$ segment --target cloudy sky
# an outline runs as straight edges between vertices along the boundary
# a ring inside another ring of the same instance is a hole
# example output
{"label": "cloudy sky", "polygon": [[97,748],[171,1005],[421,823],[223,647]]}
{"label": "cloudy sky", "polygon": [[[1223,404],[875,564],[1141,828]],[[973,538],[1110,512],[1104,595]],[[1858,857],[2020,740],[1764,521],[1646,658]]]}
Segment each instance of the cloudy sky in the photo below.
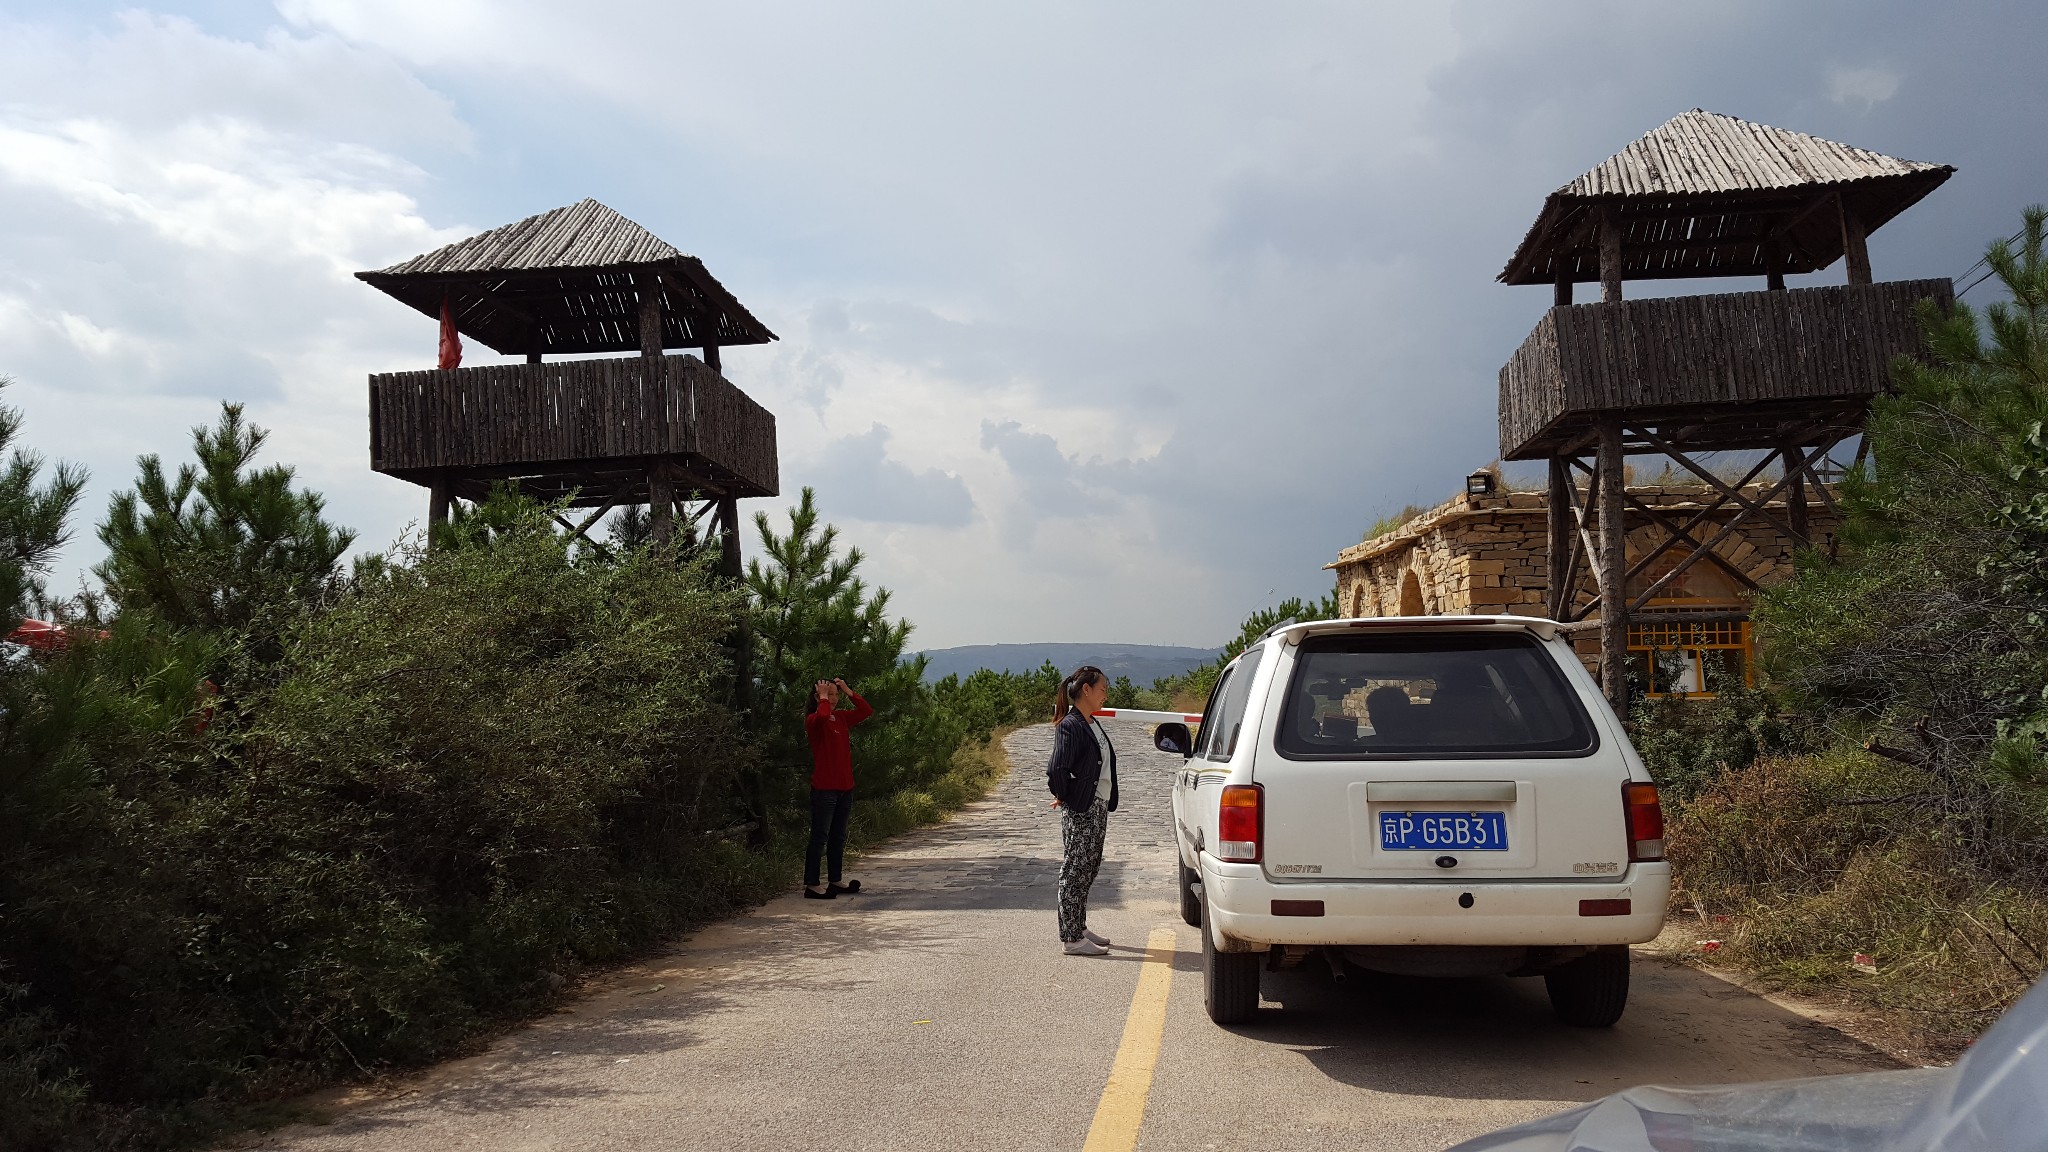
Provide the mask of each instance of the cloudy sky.
{"label": "cloudy sky", "polygon": [[647,0],[222,0],[146,7],[0,0],[0,365],[36,449],[89,467],[93,482],[55,590],[71,590],[100,553],[91,528],[145,451],[183,458],[190,428],[239,399],[366,548],[381,549],[424,513],[424,491],[368,471],[365,373],[431,366],[434,325],[349,276],[583,196],[598,198],[705,262],[782,340],[726,353],[726,373],[777,415],[786,489],[809,483],[928,647],[1002,641],[1219,642],[1250,609],[1330,586],[1322,566],[1384,511],[1442,498],[1494,454],[1494,373],[1547,305],[1549,292],[1492,281],[1548,192],[1677,112],[1698,106],[1960,169],[1948,185],[1871,240],[1880,279],[1958,274],[2048,191],[2039,66],[2048,12],[2040,3],[1358,3],[705,3]]}

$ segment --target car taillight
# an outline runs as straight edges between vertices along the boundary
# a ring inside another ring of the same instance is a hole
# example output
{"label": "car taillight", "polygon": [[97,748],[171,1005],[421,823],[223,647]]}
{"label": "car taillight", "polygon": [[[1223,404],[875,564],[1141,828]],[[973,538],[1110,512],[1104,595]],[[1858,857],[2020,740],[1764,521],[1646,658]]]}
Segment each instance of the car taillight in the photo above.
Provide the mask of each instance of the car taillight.
{"label": "car taillight", "polygon": [[1226,785],[1221,793],[1216,854],[1219,860],[1256,863],[1261,860],[1263,823],[1262,800],[1262,786],[1254,785]]}
{"label": "car taillight", "polygon": [[1650,862],[1664,860],[1664,821],[1657,787],[1654,783],[1630,781],[1624,784],[1622,789],[1628,834],[1630,862]]}

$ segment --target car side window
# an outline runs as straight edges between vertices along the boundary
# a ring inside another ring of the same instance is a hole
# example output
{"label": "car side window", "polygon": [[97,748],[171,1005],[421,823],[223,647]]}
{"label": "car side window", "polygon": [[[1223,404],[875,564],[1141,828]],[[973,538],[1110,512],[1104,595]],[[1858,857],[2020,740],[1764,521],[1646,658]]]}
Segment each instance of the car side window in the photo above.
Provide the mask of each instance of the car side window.
{"label": "car side window", "polygon": [[[1211,760],[1229,760],[1234,753],[1246,715],[1248,700],[1256,669],[1263,654],[1263,649],[1257,649],[1245,655],[1234,668],[1228,684],[1220,685],[1212,733],[1207,740],[1207,758]],[[1211,728],[1211,717],[1205,715],[1205,731]]]}
{"label": "car side window", "polygon": [[1235,666],[1226,669],[1213,688],[1203,713],[1204,721],[1200,728],[1194,752],[1195,757],[1208,757],[1210,746],[1215,740],[1221,725],[1213,722],[1218,718],[1217,710],[1232,680]]}

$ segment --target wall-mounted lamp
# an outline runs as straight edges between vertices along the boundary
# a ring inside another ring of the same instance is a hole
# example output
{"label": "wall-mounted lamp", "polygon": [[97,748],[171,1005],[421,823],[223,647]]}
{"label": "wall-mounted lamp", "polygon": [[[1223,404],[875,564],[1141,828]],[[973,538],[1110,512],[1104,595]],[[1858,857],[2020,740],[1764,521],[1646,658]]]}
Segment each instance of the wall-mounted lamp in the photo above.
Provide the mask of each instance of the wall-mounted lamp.
{"label": "wall-mounted lamp", "polygon": [[1490,470],[1482,469],[1467,475],[1465,485],[1466,494],[1471,497],[1478,497],[1491,495],[1495,492],[1496,480],[1494,473]]}

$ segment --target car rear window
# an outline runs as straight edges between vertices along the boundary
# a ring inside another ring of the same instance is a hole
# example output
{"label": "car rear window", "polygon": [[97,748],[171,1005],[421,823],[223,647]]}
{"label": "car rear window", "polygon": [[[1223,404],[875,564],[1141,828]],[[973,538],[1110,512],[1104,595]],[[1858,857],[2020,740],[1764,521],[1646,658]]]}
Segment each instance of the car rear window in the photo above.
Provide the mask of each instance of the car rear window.
{"label": "car rear window", "polygon": [[1588,755],[1598,746],[1591,719],[1549,654],[1532,637],[1500,633],[1458,634],[1396,633],[1390,634],[1311,637],[1304,642],[1290,683],[1276,745],[1282,754],[1295,759],[1462,758]]}

